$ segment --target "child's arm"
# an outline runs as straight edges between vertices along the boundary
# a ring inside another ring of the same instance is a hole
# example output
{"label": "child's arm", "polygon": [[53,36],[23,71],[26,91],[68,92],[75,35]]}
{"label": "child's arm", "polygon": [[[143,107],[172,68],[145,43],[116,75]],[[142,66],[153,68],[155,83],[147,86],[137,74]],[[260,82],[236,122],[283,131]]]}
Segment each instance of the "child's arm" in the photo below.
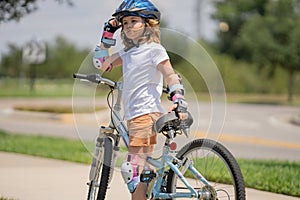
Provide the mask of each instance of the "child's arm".
{"label": "child's arm", "polygon": [[118,30],[119,26],[117,21],[114,19],[110,20],[104,24],[104,29],[102,34],[101,41],[100,45],[97,45],[94,52],[93,62],[94,66],[98,69],[103,73],[105,71],[111,71],[111,70],[113,66],[117,66],[122,64],[122,61],[118,54],[109,55],[109,49],[110,47],[115,45],[116,41],[113,37],[114,33]]}
{"label": "child's arm", "polygon": [[170,62],[170,60],[166,60],[161,62],[158,66],[159,71],[162,73],[167,85],[169,86],[170,92],[169,90],[170,97],[173,102],[174,103],[169,110],[170,111],[175,110],[178,114],[180,119],[185,119],[187,116],[186,112],[187,110],[187,102],[185,101],[184,94],[184,90],[180,77],[176,74],[175,73]]}

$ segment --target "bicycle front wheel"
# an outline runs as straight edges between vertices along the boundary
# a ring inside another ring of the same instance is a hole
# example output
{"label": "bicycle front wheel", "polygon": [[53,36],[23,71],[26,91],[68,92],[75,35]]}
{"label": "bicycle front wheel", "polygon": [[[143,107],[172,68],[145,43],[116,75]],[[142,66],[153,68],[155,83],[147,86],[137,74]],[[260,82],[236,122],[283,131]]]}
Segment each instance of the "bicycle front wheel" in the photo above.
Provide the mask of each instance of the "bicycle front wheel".
{"label": "bicycle front wheel", "polygon": [[103,137],[105,138],[101,138],[101,145],[99,149],[99,153],[98,157],[93,159],[93,164],[92,162],[91,170],[93,170],[93,177],[90,183],[89,182],[88,200],[104,200],[105,198],[107,189],[111,174],[112,168],[111,170],[112,156],[112,142],[110,138]]}
{"label": "bicycle front wheel", "polygon": [[[210,194],[208,198],[206,197],[200,199],[213,200],[244,200],[246,199],[244,182],[242,174],[238,164],[233,156],[224,146],[217,142],[209,139],[199,139],[191,142],[184,146],[178,153],[176,157],[181,161],[189,160],[197,170],[210,184],[210,186],[205,184],[189,170],[188,170],[183,174],[185,178],[187,178],[189,182],[196,191],[206,191]],[[167,192],[170,193],[189,192],[188,188],[182,183],[174,172],[170,169],[167,180]]]}

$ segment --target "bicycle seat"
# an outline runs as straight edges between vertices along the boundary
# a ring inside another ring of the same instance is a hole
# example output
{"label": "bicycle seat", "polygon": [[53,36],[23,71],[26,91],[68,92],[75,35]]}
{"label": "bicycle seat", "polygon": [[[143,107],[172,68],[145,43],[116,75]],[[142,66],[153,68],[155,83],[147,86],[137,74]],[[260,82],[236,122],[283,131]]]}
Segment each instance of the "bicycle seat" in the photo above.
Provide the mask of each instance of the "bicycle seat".
{"label": "bicycle seat", "polygon": [[192,115],[188,111],[188,118],[184,120],[179,120],[177,116],[176,115],[175,111],[173,111],[163,115],[156,121],[155,126],[155,130],[159,133],[168,132],[166,131],[174,130],[175,132],[180,130],[184,130],[188,128],[192,125],[193,121]]}

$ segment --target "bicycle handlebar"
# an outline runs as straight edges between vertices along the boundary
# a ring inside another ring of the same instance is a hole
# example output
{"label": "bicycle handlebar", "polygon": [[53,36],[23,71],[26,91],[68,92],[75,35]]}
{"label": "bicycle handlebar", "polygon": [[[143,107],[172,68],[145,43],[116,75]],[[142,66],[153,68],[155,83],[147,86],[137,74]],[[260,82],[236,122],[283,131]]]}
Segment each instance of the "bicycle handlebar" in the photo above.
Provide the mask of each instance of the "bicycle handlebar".
{"label": "bicycle handlebar", "polygon": [[73,78],[74,78],[82,80],[86,80],[93,83],[100,84],[104,84],[109,86],[113,88],[116,88],[117,84],[117,83],[111,80],[104,78],[103,78],[98,74],[90,74],[88,75],[75,73],[73,74]]}
{"label": "bicycle handlebar", "polygon": [[[82,80],[86,80],[93,83],[100,84],[105,84],[113,88],[116,88],[117,84],[117,83],[111,80],[104,78],[103,78],[98,74],[88,74],[90,75],[75,73],[73,74],[73,78]],[[163,89],[163,93],[169,94],[169,89],[165,87]]]}

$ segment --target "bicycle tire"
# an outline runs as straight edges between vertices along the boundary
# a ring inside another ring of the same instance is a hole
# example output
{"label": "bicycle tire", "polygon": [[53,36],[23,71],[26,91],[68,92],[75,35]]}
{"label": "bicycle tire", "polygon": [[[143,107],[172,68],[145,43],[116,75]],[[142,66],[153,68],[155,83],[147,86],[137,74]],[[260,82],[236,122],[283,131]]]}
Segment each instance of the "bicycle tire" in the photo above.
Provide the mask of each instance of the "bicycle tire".
{"label": "bicycle tire", "polygon": [[[99,157],[102,157],[98,166],[98,169],[96,169],[96,173],[99,173],[95,176],[97,177],[94,181],[97,183],[90,183],[88,193],[88,200],[104,200],[105,198],[108,187],[109,179],[110,181],[111,169],[112,155],[113,151],[112,146],[112,142],[110,138],[103,138],[103,151],[100,153],[104,154]],[[95,196],[96,198],[93,197]]]}
{"label": "bicycle tire", "polygon": [[[193,166],[197,168],[200,173],[208,180],[214,189],[208,188],[210,190],[214,190],[215,193],[208,200],[216,200],[214,199],[222,200],[229,199],[242,200],[246,200],[245,187],[243,177],[240,168],[233,155],[221,144],[215,141],[208,139],[197,139],[187,144],[178,152],[176,156],[179,160],[183,160],[187,157],[193,160]],[[168,193],[178,192],[187,189],[179,186],[181,181],[177,182],[177,177],[174,172],[170,169],[168,173],[167,182],[167,189],[166,187]],[[189,179],[189,181],[194,183],[193,187],[199,189],[206,186],[201,182],[195,178],[193,179]],[[184,175],[185,177],[189,176],[187,171]]]}

